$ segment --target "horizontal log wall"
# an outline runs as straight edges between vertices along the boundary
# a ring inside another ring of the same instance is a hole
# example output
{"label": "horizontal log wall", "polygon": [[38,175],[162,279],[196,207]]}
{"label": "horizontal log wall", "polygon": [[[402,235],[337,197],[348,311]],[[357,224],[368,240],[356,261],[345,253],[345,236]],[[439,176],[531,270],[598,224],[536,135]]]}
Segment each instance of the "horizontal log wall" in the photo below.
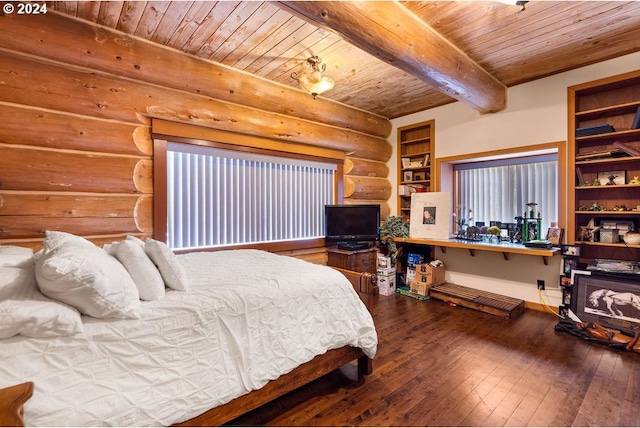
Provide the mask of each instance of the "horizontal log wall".
{"label": "horizontal log wall", "polygon": [[[390,211],[387,202],[390,192],[386,162],[391,157],[391,146],[386,139],[391,129],[390,121],[322,98],[315,99],[300,91],[252,77],[221,65],[184,54],[143,40],[50,11],[36,19],[14,15],[3,15],[0,36],[0,204],[0,244],[15,244],[39,248],[45,230],[63,230],[84,236],[99,244],[119,239],[128,234],[144,237],[153,236],[153,171],[151,119],[157,118],[231,132],[340,150],[348,154],[345,164],[345,203],[381,203],[383,213]],[[301,256],[322,261],[323,253],[306,250]]]}

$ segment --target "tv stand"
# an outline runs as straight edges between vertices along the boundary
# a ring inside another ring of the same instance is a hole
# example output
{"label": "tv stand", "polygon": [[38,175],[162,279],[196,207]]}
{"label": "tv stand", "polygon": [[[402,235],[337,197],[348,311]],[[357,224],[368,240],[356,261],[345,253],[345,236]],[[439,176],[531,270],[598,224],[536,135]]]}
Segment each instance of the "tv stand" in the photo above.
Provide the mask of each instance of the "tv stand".
{"label": "tv stand", "polygon": [[377,247],[368,247],[364,249],[354,250],[348,250],[334,247],[326,249],[328,258],[327,263],[328,266],[341,268],[357,272],[367,272],[375,275],[377,267]]}
{"label": "tv stand", "polygon": [[349,243],[345,242],[343,243],[338,243],[337,248],[343,250],[354,251],[359,250],[366,249],[370,248],[370,244],[366,243]]}

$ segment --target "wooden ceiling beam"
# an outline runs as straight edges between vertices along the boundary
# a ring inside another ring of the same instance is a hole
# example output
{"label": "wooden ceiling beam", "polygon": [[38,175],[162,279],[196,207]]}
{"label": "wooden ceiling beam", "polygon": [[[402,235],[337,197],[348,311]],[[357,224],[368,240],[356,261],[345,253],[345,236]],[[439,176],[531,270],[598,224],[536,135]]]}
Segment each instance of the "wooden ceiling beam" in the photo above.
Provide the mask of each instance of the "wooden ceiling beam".
{"label": "wooden ceiling beam", "polygon": [[397,1],[328,2],[324,1],[281,1],[279,6],[312,23],[335,33],[359,48],[429,84],[439,91],[483,113],[490,113],[502,110],[506,107],[506,86],[472,60],[462,51]]}

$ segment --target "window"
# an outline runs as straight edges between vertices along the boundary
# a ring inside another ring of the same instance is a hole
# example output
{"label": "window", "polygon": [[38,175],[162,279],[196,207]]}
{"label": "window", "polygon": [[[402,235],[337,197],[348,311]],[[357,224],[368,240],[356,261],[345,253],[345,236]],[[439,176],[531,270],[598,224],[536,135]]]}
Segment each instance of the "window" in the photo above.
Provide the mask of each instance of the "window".
{"label": "window", "polygon": [[336,163],[275,156],[179,143],[167,143],[167,244],[174,249],[224,246],[307,239],[324,237],[324,206],[335,202],[335,179],[337,167]]}
{"label": "window", "polygon": [[558,222],[559,209],[558,204],[558,154],[552,154],[504,159],[491,161],[462,163],[454,166],[457,195],[457,207],[465,212],[472,210],[473,223],[482,222],[488,226],[492,220],[504,223],[515,223],[515,217],[524,215],[529,202],[537,202],[536,211],[541,213],[542,221],[541,238],[545,238],[547,229],[552,222]]}

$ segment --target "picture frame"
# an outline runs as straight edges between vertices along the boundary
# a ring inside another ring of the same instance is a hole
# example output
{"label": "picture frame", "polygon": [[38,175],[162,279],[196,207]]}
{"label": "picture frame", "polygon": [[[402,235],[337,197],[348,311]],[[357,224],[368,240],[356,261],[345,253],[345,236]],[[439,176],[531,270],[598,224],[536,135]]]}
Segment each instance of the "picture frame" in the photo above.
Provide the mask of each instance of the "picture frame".
{"label": "picture frame", "polygon": [[407,157],[402,157],[401,160],[402,168],[410,168],[411,166],[411,159]]}
{"label": "picture frame", "polygon": [[563,238],[564,233],[564,229],[563,228],[555,227],[549,227],[548,230],[546,240],[550,241],[552,244],[556,246],[561,245]]}
{"label": "picture frame", "polygon": [[578,263],[577,259],[571,258],[565,258],[564,260],[563,273],[566,275],[570,275],[572,270],[573,270],[577,269],[577,265]]}
{"label": "picture frame", "polygon": [[626,171],[622,170],[616,171],[606,171],[598,172],[597,178],[601,185],[605,186],[606,185],[622,185],[626,184]]}
{"label": "picture frame", "polygon": [[403,181],[406,182],[412,182],[413,180],[413,172],[411,171],[404,171],[403,174]]}
{"label": "picture frame", "polygon": [[578,186],[585,186],[586,184],[584,180],[580,167],[576,167],[576,171],[577,183]]}
{"label": "picture frame", "polygon": [[631,129],[640,129],[640,106],[638,106],[631,126]]}
{"label": "picture frame", "polygon": [[607,327],[629,332],[631,338],[640,327],[640,313],[628,302],[632,295],[638,298],[637,283],[635,279],[619,277],[588,275],[575,275],[571,299],[571,309],[576,316],[584,322],[595,322]]}
{"label": "picture frame", "polygon": [[569,256],[580,257],[581,255],[581,246],[577,245],[561,245],[561,255],[565,256]]}
{"label": "picture frame", "polygon": [[570,276],[560,275],[560,286],[565,287],[571,287],[572,285]]}
{"label": "picture frame", "polygon": [[410,225],[409,237],[419,239],[448,239],[451,229],[452,212],[451,209],[451,198],[449,192],[426,192],[424,193],[415,193],[411,195]]}
{"label": "picture frame", "polygon": [[424,173],[415,173],[413,176],[413,180],[416,181],[421,181],[425,179],[424,177],[425,177]]}

